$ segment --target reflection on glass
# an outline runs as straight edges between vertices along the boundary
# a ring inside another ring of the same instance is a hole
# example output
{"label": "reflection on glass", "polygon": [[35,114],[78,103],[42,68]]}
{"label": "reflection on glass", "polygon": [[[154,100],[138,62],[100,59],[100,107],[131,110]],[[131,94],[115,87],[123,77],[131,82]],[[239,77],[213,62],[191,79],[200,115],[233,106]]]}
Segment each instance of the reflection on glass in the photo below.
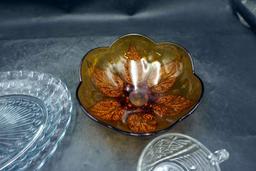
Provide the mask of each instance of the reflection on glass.
{"label": "reflection on glass", "polygon": [[82,82],[78,92],[78,97],[82,105],[92,116],[117,128],[128,132],[137,133],[147,133],[154,132],[169,127],[186,114],[197,104],[201,96],[201,83],[197,77],[193,74],[192,65],[187,52],[182,48],[174,44],[155,44],[148,39],[141,36],[127,36],[114,43],[111,48],[97,49],[88,54],[82,64],[81,75],[82,73]]}

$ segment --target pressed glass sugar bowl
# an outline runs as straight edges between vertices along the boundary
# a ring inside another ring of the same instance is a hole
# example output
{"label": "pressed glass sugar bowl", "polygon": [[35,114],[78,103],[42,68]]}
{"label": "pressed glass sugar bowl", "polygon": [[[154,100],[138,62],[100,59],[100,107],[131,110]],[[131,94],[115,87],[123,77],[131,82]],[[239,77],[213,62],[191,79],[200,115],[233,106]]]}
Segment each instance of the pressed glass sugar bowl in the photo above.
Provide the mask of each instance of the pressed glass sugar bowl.
{"label": "pressed glass sugar bowl", "polygon": [[72,106],[71,95],[65,84],[59,79],[49,74],[30,71],[10,71],[6,72],[0,72],[0,170],[8,171],[13,170],[36,170],[41,168],[49,157],[53,155],[59,143],[64,136],[71,120]]}
{"label": "pressed glass sugar bowl", "polygon": [[201,81],[197,75],[195,75],[191,57],[189,53],[182,47],[174,43],[156,43],[144,36],[132,34],[121,37],[109,47],[96,48],[88,52],[84,57],[81,63],[80,74],[80,83],[77,90],[77,97],[86,114],[92,119],[106,126],[130,135],[140,136],[141,135],[150,135],[163,130],[167,129],[190,114],[197,106],[202,96],[203,90],[203,86]]}
{"label": "pressed glass sugar bowl", "polygon": [[195,139],[186,135],[177,133],[168,133],[170,134],[165,134],[158,137],[152,140],[144,149],[139,159],[137,167],[137,171],[221,171],[219,164],[228,159],[230,154],[224,149],[218,150],[213,153],[198,141]]}

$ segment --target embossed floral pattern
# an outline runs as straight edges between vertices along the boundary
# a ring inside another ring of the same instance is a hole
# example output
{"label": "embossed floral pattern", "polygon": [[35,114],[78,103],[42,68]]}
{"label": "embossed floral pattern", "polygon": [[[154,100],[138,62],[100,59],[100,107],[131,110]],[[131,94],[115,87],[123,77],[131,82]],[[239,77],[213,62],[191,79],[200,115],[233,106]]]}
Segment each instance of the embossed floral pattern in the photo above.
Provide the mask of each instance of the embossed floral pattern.
{"label": "embossed floral pattern", "polygon": [[97,122],[107,127],[129,135],[138,136],[148,136],[167,129],[193,112],[202,98],[203,86],[201,80],[194,72],[192,61],[189,52],[181,46],[175,43],[165,42],[161,42],[157,43],[145,36],[134,34],[122,36],[114,42],[111,46],[95,48],[87,53],[82,60],[80,70],[80,83],[77,89],[77,98],[82,108],[87,116]]}
{"label": "embossed floral pattern", "polygon": [[130,46],[124,56],[122,65],[114,65],[116,68],[112,71],[106,70],[99,68],[95,68],[92,75],[92,81],[95,86],[106,98],[98,102],[91,107],[90,110],[95,116],[105,121],[118,122],[122,124],[127,124],[127,126],[132,132],[141,133],[153,132],[157,130],[158,123],[157,118],[162,118],[168,116],[175,116],[194,105],[190,100],[183,96],[177,95],[163,94],[170,90],[174,85],[178,76],[179,76],[182,71],[182,63],[177,60],[174,60],[164,65],[159,62],[149,62],[139,54],[135,46]]}

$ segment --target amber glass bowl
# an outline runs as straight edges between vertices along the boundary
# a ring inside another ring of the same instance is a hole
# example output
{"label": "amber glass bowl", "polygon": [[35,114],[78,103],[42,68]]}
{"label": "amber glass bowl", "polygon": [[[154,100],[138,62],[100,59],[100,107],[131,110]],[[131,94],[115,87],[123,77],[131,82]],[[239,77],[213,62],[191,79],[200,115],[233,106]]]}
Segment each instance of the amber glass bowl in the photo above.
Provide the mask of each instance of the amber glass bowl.
{"label": "amber glass bowl", "polygon": [[195,75],[191,57],[187,50],[180,46],[174,43],[156,43],[145,36],[132,34],[123,36],[116,41],[109,47],[103,47],[94,49],[88,52],[84,57],[81,63],[80,78],[80,83],[77,90],[77,97],[82,107],[87,115],[94,120],[110,128],[132,135],[140,136],[141,135],[151,135],[157,132],[167,129],[190,114],[198,105],[203,93],[203,85],[199,77]]}

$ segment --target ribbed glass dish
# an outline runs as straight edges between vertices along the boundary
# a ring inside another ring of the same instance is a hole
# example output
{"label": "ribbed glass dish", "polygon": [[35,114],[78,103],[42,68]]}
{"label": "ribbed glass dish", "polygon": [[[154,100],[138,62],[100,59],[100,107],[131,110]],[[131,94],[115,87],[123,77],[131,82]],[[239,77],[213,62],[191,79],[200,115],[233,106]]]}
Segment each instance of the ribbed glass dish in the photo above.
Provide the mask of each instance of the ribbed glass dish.
{"label": "ribbed glass dish", "polygon": [[49,74],[30,71],[11,71],[9,72],[0,72],[0,170],[37,170],[41,168],[45,162],[55,151],[60,141],[64,136],[71,120],[72,106],[71,95],[65,84],[61,80],[56,78]]}
{"label": "ribbed glass dish", "polygon": [[146,146],[141,155],[138,162],[137,171],[220,171],[219,164],[228,159],[230,154],[224,149],[216,151],[213,153],[209,150],[203,145],[199,142],[193,138],[182,134],[176,133],[168,133],[170,134],[165,134],[158,137],[153,140]]}

